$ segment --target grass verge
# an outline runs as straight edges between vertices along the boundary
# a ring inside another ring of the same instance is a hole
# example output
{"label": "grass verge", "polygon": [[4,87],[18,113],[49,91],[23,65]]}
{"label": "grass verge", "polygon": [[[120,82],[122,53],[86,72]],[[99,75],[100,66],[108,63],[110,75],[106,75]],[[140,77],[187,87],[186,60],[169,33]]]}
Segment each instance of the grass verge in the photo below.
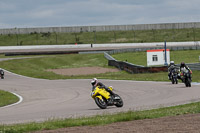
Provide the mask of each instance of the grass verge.
{"label": "grass verge", "polygon": [[[96,77],[100,79],[131,80],[154,81],[169,81],[167,77],[167,72],[153,73],[134,74],[130,74],[124,71],[115,72],[111,73],[112,72],[100,74],[85,75],[69,76],[59,75],[52,72],[46,71],[49,69],[69,68],[88,67],[94,67],[94,66],[114,68],[115,67],[110,67],[107,65],[108,61],[104,58],[103,54],[86,54],[82,55],[74,54],[69,54],[71,55],[42,56],[42,57],[27,59],[19,60],[21,59],[15,60],[10,60],[1,62],[1,67],[9,71],[19,74],[31,77],[47,79],[90,79],[94,77]],[[171,60],[174,60],[177,64],[183,61],[186,63],[198,62],[198,58],[199,56],[200,50],[186,50],[184,51],[171,51]],[[135,52],[131,53],[127,53],[112,55],[112,56],[118,60],[123,60],[127,59],[129,63],[130,62],[134,64],[145,65],[146,63],[146,56],[145,52]],[[193,74],[193,82],[200,82],[200,71],[194,71]]]}
{"label": "grass verge", "polygon": [[[81,79],[82,78],[92,78],[94,77],[108,79],[139,80],[164,81],[168,81],[166,72],[156,73],[134,74],[130,74],[126,72],[122,71],[113,73],[99,74],[93,75],[65,76],[57,75],[53,73],[45,71],[48,69],[65,68],[71,68],[91,66],[96,66],[107,67],[107,61],[102,54],[86,54],[84,55],[68,55],[46,56],[39,58],[27,59],[19,60],[5,61],[1,62],[1,67],[10,71],[20,74],[32,77],[40,78],[53,79],[66,79],[73,78],[73,79],[77,78]],[[50,120],[45,122],[39,123],[34,123],[11,125],[0,125],[0,132],[12,133],[36,131],[41,130],[47,130],[61,128],[76,126],[84,126],[88,125],[89,126],[102,125],[111,123],[116,122],[136,120],[143,119],[149,119],[162,117],[167,116],[174,116],[183,114],[194,113],[200,113],[200,102],[196,102],[198,103],[194,103],[177,106],[150,110],[140,111],[130,111],[121,113],[113,114],[100,115],[91,117],[85,117],[72,119],[72,118],[60,120]],[[180,62],[184,59],[186,63],[190,63],[197,60],[194,55],[186,60],[187,56],[191,55],[196,52],[192,50],[193,51],[175,51],[171,53],[171,59],[174,59],[175,63]],[[193,81],[200,82],[200,71],[193,71]],[[131,55],[134,57],[139,59],[141,54],[135,53],[139,55]],[[200,53],[198,50],[195,55]],[[146,62],[146,58],[142,63]],[[123,59],[118,58],[122,61]],[[127,56],[126,54],[122,56]],[[185,57],[181,56],[184,55]]]}
{"label": "grass verge", "polygon": [[121,31],[117,31],[95,32],[91,32],[69,33],[40,33],[20,34],[16,34],[0,35],[0,46],[4,46],[29,45],[43,45],[62,44],[76,44],[74,43],[83,44],[89,44],[94,43],[98,44],[109,43],[130,43],[157,42],[162,42],[166,41],[171,42],[195,41],[196,41],[200,40],[200,28],[192,28],[190,29],[171,29],[157,30],[153,29],[151,30]]}
{"label": "grass verge", "polygon": [[19,98],[11,93],[9,92],[5,92],[7,91],[0,90],[0,107],[1,107],[11,104],[15,103],[20,100],[19,99]]}
{"label": "grass verge", "polygon": [[167,107],[156,109],[140,111],[130,111],[121,113],[111,114],[99,115],[90,117],[86,117],[76,118],[75,119],[71,118],[60,120],[50,120],[45,122],[39,123],[18,124],[14,125],[0,125],[0,131],[7,133],[12,133],[27,132],[43,130],[50,130],[54,129],[70,127],[77,126],[90,126],[103,125],[112,123],[117,122],[128,121],[146,119],[150,119],[163,117],[168,116],[174,116],[191,113],[190,114],[196,113],[200,113],[200,102],[196,102],[198,103],[194,103],[176,106],[171,107]]}
{"label": "grass verge", "polygon": [[[179,51],[170,51],[170,60],[175,62],[175,64],[180,64],[181,62],[190,63],[195,63],[199,62],[200,50],[181,50]],[[140,65],[147,66],[147,56],[146,52],[126,52],[128,53],[124,53],[114,54],[111,56],[118,60],[123,61],[127,61],[134,64]]]}

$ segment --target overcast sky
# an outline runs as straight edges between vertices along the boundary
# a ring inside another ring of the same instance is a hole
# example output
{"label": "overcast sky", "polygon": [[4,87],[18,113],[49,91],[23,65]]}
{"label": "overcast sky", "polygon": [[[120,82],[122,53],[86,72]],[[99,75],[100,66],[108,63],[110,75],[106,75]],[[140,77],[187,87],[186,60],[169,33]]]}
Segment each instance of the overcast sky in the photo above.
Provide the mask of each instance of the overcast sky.
{"label": "overcast sky", "polygon": [[167,23],[190,22],[200,22],[200,0],[0,0],[0,28],[14,28],[45,27],[77,26],[104,25],[111,25],[134,24],[144,24]]}

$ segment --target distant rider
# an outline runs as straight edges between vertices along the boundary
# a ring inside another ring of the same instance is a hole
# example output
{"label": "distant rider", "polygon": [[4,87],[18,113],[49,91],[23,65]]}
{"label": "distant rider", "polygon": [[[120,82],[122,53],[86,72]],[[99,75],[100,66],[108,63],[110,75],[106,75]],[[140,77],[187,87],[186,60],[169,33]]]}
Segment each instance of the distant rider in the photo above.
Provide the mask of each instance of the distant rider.
{"label": "distant rider", "polygon": [[4,79],[4,73],[3,69],[0,69],[0,75],[1,79]]}
{"label": "distant rider", "polygon": [[168,68],[168,77],[170,81],[171,79],[171,77],[172,71],[176,69],[176,64],[175,66],[174,61],[170,61],[170,64]]}
{"label": "distant rider", "polygon": [[190,77],[189,77],[191,80],[191,76],[192,72],[191,69],[187,66],[186,65],[184,62],[181,62],[180,69],[180,74],[183,75],[184,69],[187,69],[189,71],[190,75]]}
{"label": "distant rider", "polygon": [[187,66],[186,65],[184,62],[181,62],[180,69],[180,71],[183,71],[184,68],[191,72],[190,68]]}

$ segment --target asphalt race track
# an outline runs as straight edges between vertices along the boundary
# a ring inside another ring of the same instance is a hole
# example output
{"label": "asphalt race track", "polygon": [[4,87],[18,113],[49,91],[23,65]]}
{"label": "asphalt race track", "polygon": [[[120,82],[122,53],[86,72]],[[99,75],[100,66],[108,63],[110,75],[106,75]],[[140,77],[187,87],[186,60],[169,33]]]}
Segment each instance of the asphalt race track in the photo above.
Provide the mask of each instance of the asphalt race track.
{"label": "asphalt race track", "polygon": [[122,98],[124,102],[124,106],[122,108],[118,108],[113,106],[107,109],[103,110],[98,108],[94,101],[90,96],[91,87],[89,79],[59,80],[54,80],[36,79],[22,76],[14,74],[9,72],[5,72],[5,79],[0,80],[0,90],[4,90],[15,93],[23,97],[23,101],[20,103],[12,106],[4,107],[0,107],[0,124],[9,124],[16,123],[33,122],[33,121],[37,122],[57,118],[67,118],[72,117],[87,116],[106,113],[112,113],[122,111],[135,110],[139,110],[148,109],[181,104],[188,103],[195,101],[200,101],[200,84],[192,84],[192,87],[188,88],[187,89],[183,83],[173,85],[169,82],[128,81],[118,80],[99,80],[106,85],[111,85],[115,88],[115,93],[119,94]]}

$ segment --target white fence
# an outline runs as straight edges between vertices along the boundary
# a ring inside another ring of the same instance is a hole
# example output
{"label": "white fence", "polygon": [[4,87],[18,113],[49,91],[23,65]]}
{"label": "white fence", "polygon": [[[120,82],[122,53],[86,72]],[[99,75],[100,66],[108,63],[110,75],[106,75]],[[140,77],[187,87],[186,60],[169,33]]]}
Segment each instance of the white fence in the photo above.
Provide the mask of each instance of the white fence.
{"label": "white fence", "polygon": [[156,29],[154,30],[163,29],[176,29],[195,28],[200,28],[200,22],[192,22],[190,23],[170,23],[152,24],[144,24],[126,25],[111,25],[93,26],[84,26],[66,27],[50,27],[32,28],[18,28],[4,29],[0,29],[0,34],[22,34],[39,33],[46,33],[50,32],[61,33],[86,32],[90,32],[109,31],[121,31],[140,30],[149,30]]}

